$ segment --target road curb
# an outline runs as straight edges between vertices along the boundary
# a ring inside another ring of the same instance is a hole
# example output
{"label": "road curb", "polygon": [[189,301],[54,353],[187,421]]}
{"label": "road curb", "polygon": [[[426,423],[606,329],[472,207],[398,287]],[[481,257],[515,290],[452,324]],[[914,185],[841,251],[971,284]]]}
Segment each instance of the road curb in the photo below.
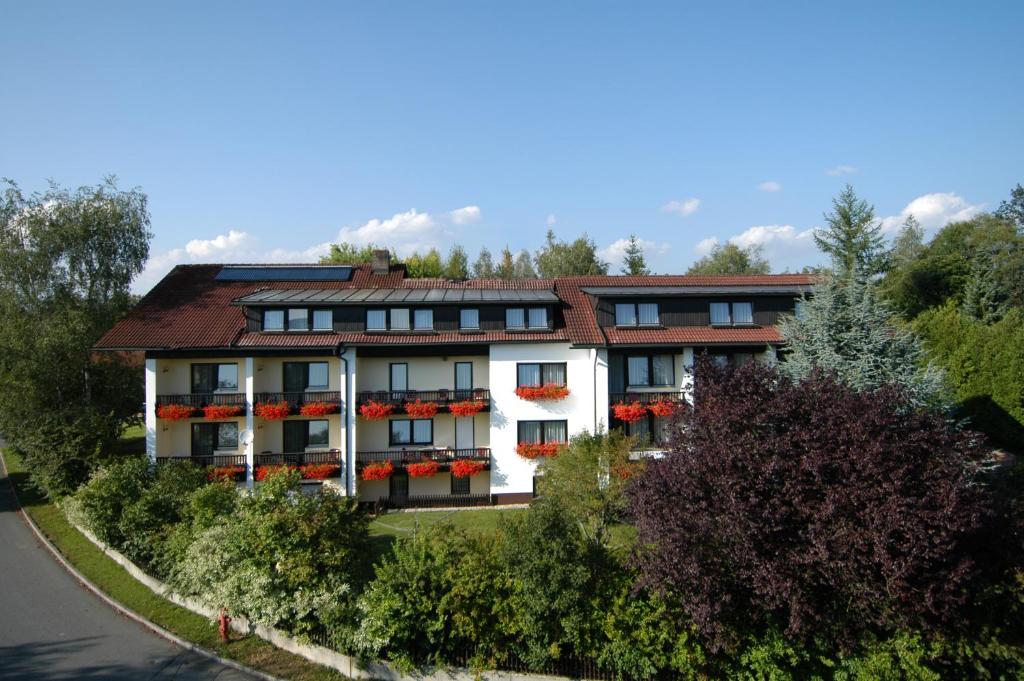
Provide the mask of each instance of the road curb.
{"label": "road curb", "polygon": [[19,515],[33,533],[38,541],[46,548],[59,564],[85,588],[121,615],[139,624],[153,633],[184,649],[189,650],[223,665],[267,681],[286,681],[286,680],[251,668],[235,661],[221,656],[215,652],[186,640],[152,622],[122,605],[108,595],[75,568],[46,537],[24,509],[17,494],[16,488],[9,477],[5,459],[0,450],[0,470],[10,487]]}

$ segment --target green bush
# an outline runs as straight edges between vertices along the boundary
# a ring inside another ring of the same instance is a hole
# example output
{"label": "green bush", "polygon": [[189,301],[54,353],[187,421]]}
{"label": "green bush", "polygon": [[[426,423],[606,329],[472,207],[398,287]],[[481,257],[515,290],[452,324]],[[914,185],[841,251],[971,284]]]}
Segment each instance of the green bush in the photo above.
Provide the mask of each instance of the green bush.
{"label": "green bush", "polygon": [[120,522],[125,510],[138,501],[154,479],[149,461],[142,457],[131,457],[99,469],[75,494],[77,510],[87,521],[88,529],[99,539],[110,546],[121,548],[126,539]]}
{"label": "green bush", "polygon": [[221,481],[205,485],[190,493],[179,510],[180,521],[168,528],[166,540],[156,545],[152,566],[158,575],[165,577],[170,574],[175,565],[179,564],[189,547],[199,535],[213,526],[221,519],[230,515],[234,512],[240,498],[239,492],[231,481]]}

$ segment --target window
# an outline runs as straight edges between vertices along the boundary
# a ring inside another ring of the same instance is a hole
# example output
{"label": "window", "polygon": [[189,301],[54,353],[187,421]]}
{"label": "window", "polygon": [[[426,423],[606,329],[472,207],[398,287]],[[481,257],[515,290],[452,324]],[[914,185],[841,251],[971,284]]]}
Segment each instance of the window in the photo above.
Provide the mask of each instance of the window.
{"label": "window", "polygon": [[728,303],[716,302],[710,304],[711,325],[749,324],[753,324],[752,302],[740,302]]}
{"label": "window", "polygon": [[529,308],[528,313],[528,327],[532,329],[539,328],[548,329],[547,308],[540,307],[538,308]]}
{"label": "window", "polygon": [[292,420],[283,422],[283,452],[290,453],[302,452],[308,449],[323,449],[329,447],[329,428],[327,420],[312,420],[306,421]]}
{"label": "window", "polygon": [[328,388],[329,384],[328,363],[324,362],[314,362],[308,364],[308,376],[307,389],[317,389],[324,390]]}
{"label": "window", "polygon": [[627,373],[626,382],[628,386],[674,386],[674,356],[670,354],[658,354],[656,355],[639,355],[627,357],[626,368]]}
{"label": "window", "polygon": [[798,299],[795,301],[794,312],[795,318],[802,321],[805,317],[805,305],[806,301],[802,299]]}
{"label": "window", "polygon": [[284,310],[265,310],[263,314],[263,331],[284,331]]}
{"label": "window", "polygon": [[518,429],[518,442],[523,443],[541,444],[548,443],[564,443],[568,441],[567,428],[567,421],[561,420],[557,421],[519,421],[517,425]]}
{"label": "window", "polygon": [[728,303],[720,303],[716,302],[710,304],[710,317],[712,325],[723,325],[731,323],[730,308]]}
{"label": "window", "polygon": [[615,305],[616,326],[655,326],[660,324],[659,307],[657,303],[619,303]]}
{"label": "window", "polygon": [[288,331],[309,331],[308,309],[304,308],[288,308]]}
{"label": "window", "polygon": [[238,424],[235,420],[216,423],[198,423],[192,424],[192,456],[210,456],[219,450],[238,450]]}
{"label": "window", "polygon": [[473,387],[473,366],[472,362],[455,362],[455,391],[470,391]]}
{"label": "window", "polygon": [[451,495],[466,495],[470,494],[470,477],[465,477],[461,478],[451,474],[450,478],[451,480]]}
{"label": "window", "polygon": [[733,322],[735,324],[753,324],[752,307],[752,303],[748,302],[736,302],[732,304]]}
{"label": "window", "polygon": [[551,384],[562,386],[566,385],[567,363],[518,363],[517,368],[517,387],[528,386],[534,387]]}
{"label": "window", "polygon": [[390,385],[389,387],[391,391],[408,391],[408,364],[404,363],[392,363],[390,366]]}
{"label": "window", "polygon": [[526,327],[525,318],[525,310],[522,308],[508,308],[506,311],[506,328],[511,329],[523,329]]}
{"label": "window", "polygon": [[328,309],[313,310],[313,329],[319,331],[333,331],[333,315],[332,310]]}
{"label": "window", "polygon": [[738,352],[733,354],[732,359],[734,366],[740,367],[744,365],[753,360],[754,356],[752,353]]}
{"label": "window", "polygon": [[321,391],[329,388],[329,366],[327,362],[283,362],[283,378],[284,392],[303,392],[309,390]]}
{"label": "window", "polygon": [[460,329],[466,329],[475,330],[480,328],[479,323],[479,310],[476,308],[465,308],[460,310]]}
{"label": "window", "polygon": [[660,445],[667,444],[671,419],[666,417],[656,417],[649,414],[643,418],[637,421],[624,424],[626,434],[637,439],[637,446]]}
{"label": "window", "polygon": [[367,320],[366,327],[368,331],[382,331],[387,329],[386,316],[386,311],[381,309],[372,309],[367,311]]}
{"label": "window", "polygon": [[414,312],[414,330],[433,330],[434,326],[433,315],[433,310],[428,308],[429,309],[416,309]]}
{"label": "window", "polygon": [[408,308],[393,308],[390,312],[390,330],[410,330],[410,312]]}
{"label": "window", "polygon": [[404,419],[390,421],[390,445],[427,445],[432,444],[432,419]]}
{"label": "window", "polygon": [[228,364],[193,364],[191,368],[192,373],[191,380],[191,392],[201,394],[219,391],[228,392],[238,392],[238,365],[234,363]]}

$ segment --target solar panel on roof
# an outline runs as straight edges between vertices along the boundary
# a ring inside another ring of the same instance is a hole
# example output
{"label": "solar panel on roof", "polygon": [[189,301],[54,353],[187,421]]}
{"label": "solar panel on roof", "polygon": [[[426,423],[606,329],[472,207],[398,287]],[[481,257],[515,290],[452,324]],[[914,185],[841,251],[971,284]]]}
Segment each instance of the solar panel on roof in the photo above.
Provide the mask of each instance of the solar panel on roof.
{"label": "solar panel on roof", "polygon": [[348,266],[224,266],[214,278],[219,281],[346,281],[350,280],[353,268]]}

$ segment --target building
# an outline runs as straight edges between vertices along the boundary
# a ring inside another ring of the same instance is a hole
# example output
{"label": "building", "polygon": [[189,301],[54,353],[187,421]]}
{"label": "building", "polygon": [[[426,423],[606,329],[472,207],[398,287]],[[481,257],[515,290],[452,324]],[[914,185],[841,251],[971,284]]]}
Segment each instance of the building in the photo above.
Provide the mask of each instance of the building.
{"label": "building", "polygon": [[[186,457],[252,485],[270,465],[301,465],[304,477],[327,479],[349,495],[394,506],[525,502],[533,496],[536,459],[580,431],[623,426],[648,449],[657,449],[665,413],[686,396],[694,354],[707,351],[722,362],[774,361],[781,339],[775,324],[812,285],[807,275],[707,276],[585,276],[553,279],[457,281],[409,278],[381,252],[374,263],[356,266],[202,265],[177,266],[96,344],[98,350],[145,353],[147,452],[151,458]],[[615,404],[641,404],[626,424],[616,417]]]}

